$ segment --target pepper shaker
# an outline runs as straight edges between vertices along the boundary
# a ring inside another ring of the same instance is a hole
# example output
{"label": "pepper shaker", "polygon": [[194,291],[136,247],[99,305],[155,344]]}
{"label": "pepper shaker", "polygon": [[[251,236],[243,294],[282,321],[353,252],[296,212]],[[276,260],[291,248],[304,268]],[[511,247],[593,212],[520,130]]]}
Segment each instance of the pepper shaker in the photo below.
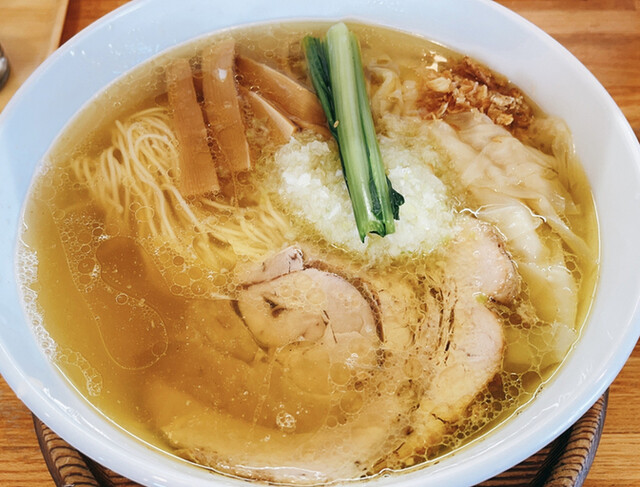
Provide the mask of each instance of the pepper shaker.
{"label": "pepper shaker", "polygon": [[1,44],[0,47],[0,90],[4,86],[8,78],[10,73],[10,69],[9,62],[3,51]]}

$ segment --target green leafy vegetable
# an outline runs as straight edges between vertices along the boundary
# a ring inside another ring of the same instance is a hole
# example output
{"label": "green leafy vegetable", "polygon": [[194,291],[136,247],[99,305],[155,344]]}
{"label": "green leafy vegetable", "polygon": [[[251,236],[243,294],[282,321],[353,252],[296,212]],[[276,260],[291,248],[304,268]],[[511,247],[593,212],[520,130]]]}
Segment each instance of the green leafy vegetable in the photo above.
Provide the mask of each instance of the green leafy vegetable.
{"label": "green leafy vegetable", "polygon": [[343,22],[329,28],[325,39],[308,36],[302,40],[312,82],[327,117],[332,134],[338,143],[345,181],[348,189],[360,238],[364,241],[366,234],[373,233],[383,236],[395,232],[394,219],[399,219],[399,206],[405,202],[403,196],[394,190],[386,174],[377,140],[366,88],[358,40],[348,29]]}

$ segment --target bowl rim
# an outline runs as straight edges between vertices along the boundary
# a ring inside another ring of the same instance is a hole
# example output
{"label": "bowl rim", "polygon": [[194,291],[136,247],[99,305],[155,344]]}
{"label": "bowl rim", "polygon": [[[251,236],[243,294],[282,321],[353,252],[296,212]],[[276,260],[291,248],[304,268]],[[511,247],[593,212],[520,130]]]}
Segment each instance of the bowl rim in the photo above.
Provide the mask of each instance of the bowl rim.
{"label": "bowl rim", "polygon": [[[180,479],[172,476],[176,470],[169,463],[167,468],[154,467],[158,473],[149,474],[144,462],[130,456],[114,442],[107,446],[95,443],[93,435],[103,436],[101,430],[90,434],[84,429],[92,426],[70,420],[64,407],[54,402],[46,389],[23,373],[12,352],[0,342],[0,369],[9,385],[33,412],[70,443],[99,462],[138,482],[159,485],[195,485],[191,483],[179,484]],[[520,450],[504,448],[499,451],[486,452],[492,459],[501,460],[493,465],[485,465],[479,468],[478,455],[470,459],[467,465],[457,466],[464,473],[459,479],[473,479],[478,482],[498,473],[506,464],[514,465],[539,449],[561,433],[576,420],[599,398],[621,369],[632,351],[640,332],[640,295],[634,305],[624,337],[615,357],[608,362],[608,367],[599,374],[591,387],[573,399],[580,405],[570,414],[566,414],[561,421],[547,421],[549,428],[544,436],[536,436],[526,430],[520,434],[529,442],[528,455]],[[97,30],[114,26],[121,19],[125,19],[133,13],[148,11],[158,5],[168,5],[170,1],[156,0],[135,0],[108,14],[72,38],[43,63],[18,91],[0,115],[0,136],[4,125],[9,122],[31,91],[37,87],[42,77],[62,58],[83,47],[96,35]],[[626,120],[611,98],[587,69],[564,48],[537,27],[500,5],[486,0],[463,0],[466,5],[481,5],[524,29],[538,41],[551,46],[585,78],[586,82],[597,85],[594,88],[613,112],[617,128],[630,147],[629,152],[637,170],[640,165],[640,147]],[[401,475],[405,486],[422,485],[425,479],[436,482],[447,477],[446,468],[431,476],[425,476],[419,471]],[[382,486],[401,477],[381,478],[370,481]],[[224,478],[216,478],[220,484],[247,485]],[[205,482],[207,477],[195,474],[190,480]],[[190,0],[189,5],[201,4],[203,0]],[[194,39],[208,34],[202,33],[189,38]]]}

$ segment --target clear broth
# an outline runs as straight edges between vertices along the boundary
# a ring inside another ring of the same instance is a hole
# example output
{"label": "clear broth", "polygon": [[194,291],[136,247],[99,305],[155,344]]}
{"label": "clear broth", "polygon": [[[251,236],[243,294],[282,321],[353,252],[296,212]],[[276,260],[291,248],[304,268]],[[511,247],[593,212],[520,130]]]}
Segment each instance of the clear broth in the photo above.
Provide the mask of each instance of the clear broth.
{"label": "clear broth", "polygon": [[[25,267],[23,274],[25,298],[44,349],[81,395],[115,423],[142,440],[169,453],[181,454],[155,426],[156,413],[149,408],[146,385],[157,383],[179,384],[183,390],[200,391],[198,398],[216,404],[216,408],[229,412],[237,408],[238,391],[227,391],[228,397],[218,392],[227,389],[224,374],[212,381],[212,374],[198,374],[199,346],[191,350],[183,337],[193,315],[193,304],[207,300],[207,292],[233,293],[238,284],[228,269],[211,270],[201,265],[192,265],[169,248],[143,238],[139,241],[104,218],[104,213],[89,200],[86,189],[75,181],[68,168],[70,159],[96,154],[109,143],[109,131],[114,121],[149,106],[164,104],[162,75],[167,56],[196,57],[203,45],[216,41],[216,37],[187,45],[136,70],[106,90],[64,133],[35,182],[24,215],[25,230],[22,236]],[[514,305],[494,307],[506,326],[524,333],[507,335],[507,339],[525,336],[537,351],[527,366],[505,361],[502,370],[478,396],[469,411],[442,440],[426,450],[393,461],[383,458],[366,470],[372,477],[383,472],[424,466],[486,434],[527,403],[552,376],[562,362],[550,354],[553,338],[546,323],[524,321],[517,311],[519,305],[529,300],[526,286]],[[285,24],[224,33],[236,39],[240,52],[279,67],[306,83],[306,76],[299,41],[305,33],[318,35],[326,29],[325,24]],[[455,58],[459,55],[418,37],[376,27],[353,25],[363,47],[365,67],[372,56],[388,56],[408,76],[417,65]],[[578,332],[587,317],[597,278],[597,265],[569,255],[573,273],[579,285],[579,313],[574,327]],[[570,225],[593,249],[597,248],[597,222],[589,188],[585,179],[575,186],[574,198],[583,212]],[[416,276],[432,266],[438,254],[384,261],[374,264],[356,263],[374,272]],[[238,181],[238,192],[250,199],[257,182],[250,179]],[[312,412],[306,418],[312,430],[324,421]],[[324,255],[344,257],[345,253],[325,248]],[[466,206],[465,196],[460,194],[461,210]],[[307,244],[324,246],[321,238]],[[298,233],[313,235],[313,231],[301,229]],[[104,269],[114,270],[107,279]],[[120,280],[117,274],[130,276]],[[507,350],[516,344],[507,342]],[[36,256],[37,265],[29,256]]]}

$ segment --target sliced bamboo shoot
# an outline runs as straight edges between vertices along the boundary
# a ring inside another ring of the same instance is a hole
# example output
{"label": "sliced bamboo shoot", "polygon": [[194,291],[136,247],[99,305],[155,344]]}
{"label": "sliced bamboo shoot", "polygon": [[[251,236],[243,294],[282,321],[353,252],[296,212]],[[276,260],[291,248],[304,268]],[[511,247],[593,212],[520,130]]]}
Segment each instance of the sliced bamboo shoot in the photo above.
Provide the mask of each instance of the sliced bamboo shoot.
{"label": "sliced bamboo shoot", "polygon": [[220,189],[214,161],[207,143],[207,131],[202,112],[197,100],[195,89],[193,83],[191,68],[187,59],[177,59],[167,67],[166,76],[169,103],[172,109],[180,155],[180,175],[179,184],[180,192],[185,196],[197,195],[209,192],[216,192]]}
{"label": "sliced bamboo shoot", "polygon": [[293,79],[264,64],[243,56],[238,56],[236,60],[236,68],[240,83],[246,87],[256,91],[265,98],[280,108],[291,117],[293,121],[303,127],[316,126],[322,127],[326,125],[326,119],[323,109],[314,93]]}
{"label": "sliced bamboo shoot", "polygon": [[328,139],[332,137],[331,133],[326,123],[326,122],[320,125],[308,122],[304,120],[294,118],[295,123],[302,129],[309,129],[313,130],[320,135]]}
{"label": "sliced bamboo shoot", "polygon": [[206,114],[210,125],[222,152],[226,158],[230,170],[234,172],[245,171],[251,169],[251,161],[249,148],[245,133],[245,128],[239,103],[234,71],[235,49],[235,42],[231,40],[210,46],[202,55],[203,87]]}
{"label": "sliced bamboo shoot", "polygon": [[249,104],[251,110],[256,118],[264,122],[269,130],[270,135],[273,137],[275,142],[280,145],[288,142],[293,134],[297,130],[297,126],[285,115],[260,95],[244,87],[239,86],[239,91]]}

